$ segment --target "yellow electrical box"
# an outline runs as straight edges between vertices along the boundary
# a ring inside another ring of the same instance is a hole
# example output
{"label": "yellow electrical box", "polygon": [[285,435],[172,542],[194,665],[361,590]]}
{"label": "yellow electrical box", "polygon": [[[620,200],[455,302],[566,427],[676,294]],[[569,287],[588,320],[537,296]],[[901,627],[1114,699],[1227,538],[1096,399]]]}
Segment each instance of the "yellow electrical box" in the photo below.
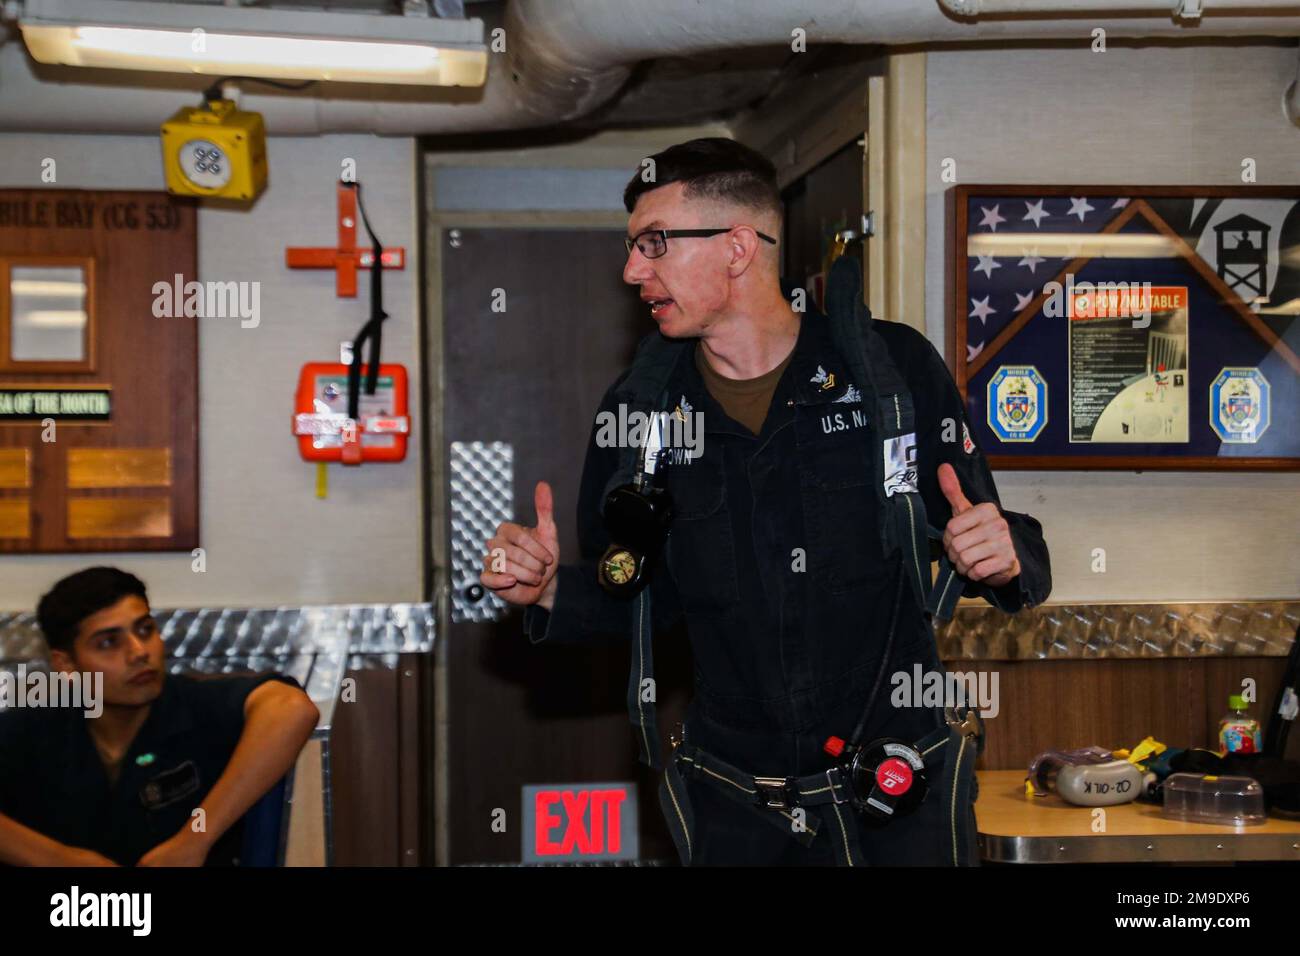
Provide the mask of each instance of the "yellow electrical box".
{"label": "yellow electrical box", "polygon": [[268,177],[265,130],[261,113],[239,111],[231,100],[214,100],[201,107],[181,109],[161,126],[161,138],[167,189],[174,194],[252,201],[265,188]]}

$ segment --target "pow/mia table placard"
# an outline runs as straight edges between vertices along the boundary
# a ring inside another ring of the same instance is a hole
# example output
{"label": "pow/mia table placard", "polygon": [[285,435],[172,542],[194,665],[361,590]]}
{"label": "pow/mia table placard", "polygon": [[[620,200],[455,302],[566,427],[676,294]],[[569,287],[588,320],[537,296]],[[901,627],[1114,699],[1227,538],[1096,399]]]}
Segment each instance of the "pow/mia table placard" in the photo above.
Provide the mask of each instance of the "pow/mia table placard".
{"label": "pow/mia table placard", "polygon": [[956,185],[948,191],[950,360],[980,444],[995,468],[1120,468],[1300,470],[1300,310],[1300,264],[1291,252],[1300,247],[1300,187],[1069,187]]}
{"label": "pow/mia table placard", "polygon": [[156,191],[0,190],[0,553],[189,550],[198,545],[197,478],[197,329],[195,316],[182,309],[159,317],[155,284],[197,276],[195,203]]}

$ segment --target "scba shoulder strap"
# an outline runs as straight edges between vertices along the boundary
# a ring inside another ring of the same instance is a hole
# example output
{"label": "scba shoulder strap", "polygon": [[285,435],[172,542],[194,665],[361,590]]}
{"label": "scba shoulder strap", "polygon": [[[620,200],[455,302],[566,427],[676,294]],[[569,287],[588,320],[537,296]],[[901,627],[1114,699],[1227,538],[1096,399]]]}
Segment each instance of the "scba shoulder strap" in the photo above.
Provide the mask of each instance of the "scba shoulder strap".
{"label": "scba shoulder strap", "polygon": [[[673,408],[666,387],[677,363],[694,345],[695,339],[669,339],[655,331],[644,336],[638,344],[629,373],[615,390],[613,397],[619,404],[626,405],[629,419],[634,411],[648,415]],[[601,500],[602,517],[605,499],[613,489],[633,483],[638,467],[638,448],[629,443],[620,448],[617,468],[606,484]]]}
{"label": "scba shoulder strap", "polygon": [[[868,441],[881,443],[872,451],[884,554],[891,559],[897,552],[912,583],[913,597],[926,612],[944,621],[950,617],[963,588],[946,556],[941,557],[938,577],[933,586],[929,583],[930,539],[942,540],[942,533],[928,524],[925,507],[919,488],[915,412],[910,392],[882,337],[874,330],[874,319],[862,301],[861,267],[854,257],[845,255],[835,261],[827,283],[827,314],[835,347],[850,369],[850,381],[861,382],[862,402],[871,422]],[[628,374],[613,394],[616,401],[626,404],[629,416],[635,411],[650,415],[673,408],[667,387],[675,367],[694,345],[694,339],[672,340],[655,331],[641,339]],[[644,587],[635,595],[632,616],[635,641],[627,700],[631,723],[636,727],[641,762],[661,770],[654,699],[650,587]],[[601,500],[602,517],[610,491],[633,483],[638,469],[638,448],[629,445],[620,449],[617,468],[606,484]]]}
{"label": "scba shoulder strap", "polygon": [[942,621],[950,618],[963,588],[945,554],[940,556],[939,574],[932,587],[929,575],[930,554],[929,539],[942,541],[942,532],[929,524],[919,485],[917,423],[911,394],[882,337],[875,330],[874,319],[862,300],[861,266],[856,258],[847,254],[834,261],[827,283],[827,313],[835,346],[850,368],[853,381],[863,381],[862,395],[874,427],[868,441],[881,443],[873,458],[875,473],[874,486],[881,512],[880,528],[886,556],[900,551],[914,596],[923,609]]}
{"label": "scba shoulder strap", "polygon": [[[655,709],[656,691],[654,683],[651,598],[651,588],[643,585],[633,598],[632,623],[634,643],[626,700],[630,721],[635,728],[640,762],[658,770],[663,769],[659,754],[659,739]],[[626,406],[627,418],[639,412],[650,422],[652,416],[671,407],[667,385],[678,362],[694,344],[694,339],[672,340],[655,331],[648,334],[639,342],[629,373],[611,396],[617,404]],[[620,447],[617,466],[604,487],[600,501],[601,515],[607,522],[606,505],[615,489],[633,487],[640,464],[638,447],[629,442]]]}

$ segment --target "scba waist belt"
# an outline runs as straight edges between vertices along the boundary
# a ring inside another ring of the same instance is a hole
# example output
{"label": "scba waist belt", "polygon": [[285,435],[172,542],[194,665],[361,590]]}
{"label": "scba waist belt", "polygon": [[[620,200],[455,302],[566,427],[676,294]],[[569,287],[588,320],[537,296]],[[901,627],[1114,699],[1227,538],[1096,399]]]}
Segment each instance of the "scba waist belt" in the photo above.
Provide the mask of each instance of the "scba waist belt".
{"label": "scba waist belt", "polygon": [[925,762],[953,739],[982,737],[982,723],[976,710],[962,712],[946,711],[944,723],[913,745],[885,737],[863,747],[842,751],[840,761],[826,770],[799,777],[772,777],[751,774],[674,736],[672,757],[666,770],[661,799],[675,841],[684,860],[690,860],[693,819],[684,780],[699,779],[738,804],[743,805],[808,847],[823,829],[829,828],[841,864],[858,865],[842,808],[852,807],[863,821],[877,826],[916,810],[929,791],[925,775]]}

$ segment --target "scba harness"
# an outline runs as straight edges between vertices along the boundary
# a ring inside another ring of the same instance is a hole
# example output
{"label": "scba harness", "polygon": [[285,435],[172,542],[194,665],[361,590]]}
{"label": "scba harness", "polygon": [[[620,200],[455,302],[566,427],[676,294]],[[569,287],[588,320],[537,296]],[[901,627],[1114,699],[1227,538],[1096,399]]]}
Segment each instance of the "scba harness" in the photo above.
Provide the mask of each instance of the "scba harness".
{"label": "scba harness", "polygon": [[[975,863],[973,839],[965,812],[972,798],[974,760],[982,749],[982,723],[978,711],[945,709],[944,722],[913,745],[891,737],[874,740],[823,772],[795,778],[753,776],[682,740],[673,739],[674,753],[660,787],[661,808],[683,863],[689,865],[693,854],[694,819],[684,780],[699,779],[784,831],[807,848],[823,829],[830,835],[836,860],[841,865],[856,866],[864,863],[851,835],[853,819],[840,810],[847,806],[857,811],[855,818],[867,827],[879,827],[919,809],[933,787],[941,790],[951,827],[951,854],[922,863],[962,865]],[[930,781],[925,767],[951,755],[955,746],[957,752],[939,780]]]}
{"label": "scba harness", "polygon": [[[805,810],[814,808],[823,825],[837,823],[840,862],[858,864],[840,806],[852,806],[868,824],[886,822],[917,809],[929,786],[925,770],[926,756],[960,739],[951,777],[954,827],[954,863],[962,862],[956,825],[958,796],[968,797],[971,773],[962,774],[964,757],[981,746],[981,726],[975,712],[947,713],[936,729],[915,744],[889,738],[862,743],[861,736],[887,668],[905,580],[930,629],[930,616],[948,620],[963,589],[954,567],[938,546],[939,575],[930,586],[931,541],[941,542],[943,533],[929,524],[919,487],[915,412],[911,394],[862,300],[860,265],[851,255],[835,260],[827,285],[827,312],[835,348],[848,365],[850,381],[861,384],[862,405],[872,427],[865,432],[881,444],[871,452],[884,555],[898,569],[893,612],[880,671],[863,716],[848,742],[832,738],[826,745],[836,764],[822,773],[802,778],[755,777],[675,737],[659,798],[683,862],[690,861],[693,820],[682,774],[704,780],[808,845],[821,829]],[[666,540],[672,509],[665,490],[655,485],[656,429],[650,427],[644,445],[624,447],[602,498],[602,514],[612,542],[599,564],[599,581],[606,590],[631,599],[635,642],[627,695],[629,717],[636,730],[640,762],[662,770],[654,705],[643,691],[653,680],[651,589],[647,587],[647,568]],[[641,340],[628,375],[614,394],[614,399],[662,424],[673,406],[667,387],[674,368],[695,340],[670,340],[655,332]],[[973,752],[966,766],[973,770]]]}

